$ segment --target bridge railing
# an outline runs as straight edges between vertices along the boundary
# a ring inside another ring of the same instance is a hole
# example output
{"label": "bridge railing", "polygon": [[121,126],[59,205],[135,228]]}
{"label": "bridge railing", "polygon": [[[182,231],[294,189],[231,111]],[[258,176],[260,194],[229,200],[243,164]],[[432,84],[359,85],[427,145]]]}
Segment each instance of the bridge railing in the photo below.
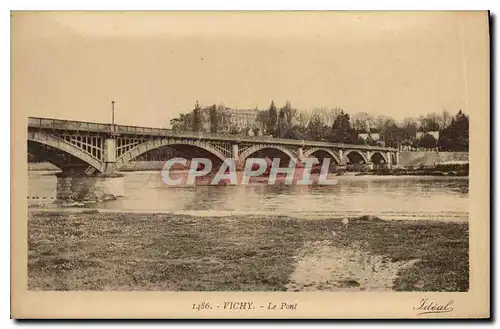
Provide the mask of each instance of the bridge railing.
{"label": "bridge railing", "polygon": [[227,133],[189,132],[178,132],[170,129],[108,124],[44,118],[28,117],[28,126],[31,127],[46,129],[67,130],[82,131],[111,134],[123,134],[153,136],[208,139],[225,141],[230,140],[241,142],[246,142],[277,143],[285,145],[295,145],[300,144],[304,146],[319,147],[352,148],[363,150],[398,151],[394,148],[363,145],[357,145],[316,141],[297,140],[276,138],[269,136],[239,136]]}
{"label": "bridge railing", "polygon": [[97,132],[110,132],[111,126],[110,124],[93,123],[89,122],[84,122],[65,120],[51,119],[43,118],[39,118],[30,117],[28,120],[28,127],[35,127],[47,129],[66,130],[86,131]]}

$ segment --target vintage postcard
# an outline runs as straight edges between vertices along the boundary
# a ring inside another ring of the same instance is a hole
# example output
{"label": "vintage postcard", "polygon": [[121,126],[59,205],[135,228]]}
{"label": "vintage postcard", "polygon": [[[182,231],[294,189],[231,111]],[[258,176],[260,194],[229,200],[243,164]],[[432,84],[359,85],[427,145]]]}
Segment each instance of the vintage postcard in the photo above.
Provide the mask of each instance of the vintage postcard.
{"label": "vintage postcard", "polygon": [[284,12],[260,11],[195,12],[179,11],[134,12],[11,12],[12,211],[12,318],[413,318],[488,318],[490,314],[489,111],[490,93],[489,13],[484,11],[386,12]]}

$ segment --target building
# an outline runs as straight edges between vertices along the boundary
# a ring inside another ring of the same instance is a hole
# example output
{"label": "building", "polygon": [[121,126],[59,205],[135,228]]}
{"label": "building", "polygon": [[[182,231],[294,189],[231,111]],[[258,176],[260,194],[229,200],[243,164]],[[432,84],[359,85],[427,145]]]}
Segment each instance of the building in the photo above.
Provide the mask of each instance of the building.
{"label": "building", "polygon": [[417,131],[416,134],[416,139],[419,140],[423,138],[426,134],[432,135],[436,140],[439,140],[439,131],[430,131],[426,132],[422,131]]}
{"label": "building", "polygon": [[380,133],[376,132],[366,132],[362,133],[358,133],[358,139],[360,138],[366,141],[366,140],[370,139],[374,141],[379,141],[380,139]]}
{"label": "building", "polygon": [[[269,113],[265,110],[251,109],[235,109],[219,106],[217,108],[220,122],[218,126],[220,131],[218,132],[236,132],[243,133],[246,135],[261,135],[265,130],[264,120],[259,119],[259,117],[263,118]],[[211,118],[210,114],[211,106],[201,108],[202,130],[206,132],[211,132]]]}

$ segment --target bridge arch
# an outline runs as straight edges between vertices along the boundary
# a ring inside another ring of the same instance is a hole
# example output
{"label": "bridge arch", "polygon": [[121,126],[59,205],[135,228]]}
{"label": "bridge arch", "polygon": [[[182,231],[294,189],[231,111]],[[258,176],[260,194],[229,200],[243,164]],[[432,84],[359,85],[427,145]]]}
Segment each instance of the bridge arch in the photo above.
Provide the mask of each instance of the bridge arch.
{"label": "bridge arch", "polygon": [[[388,163],[388,159],[385,153],[386,152],[375,151],[371,153],[370,160],[373,163],[377,163],[375,164],[381,163],[380,159],[382,159],[386,164]],[[376,161],[376,160],[378,156],[379,161]]]}
{"label": "bridge arch", "polygon": [[[28,131],[28,149],[36,144],[41,144],[63,152],[94,168],[100,172],[104,172],[105,164],[100,160],[84,150],[79,148],[63,139],[40,131]],[[62,161],[56,161],[57,157],[53,157],[45,159],[56,166],[60,169],[62,169]]]}
{"label": "bridge arch", "polygon": [[244,163],[248,157],[249,157],[253,154],[259,151],[267,149],[272,149],[277,150],[286,155],[291,159],[296,159],[296,156],[294,152],[289,149],[285,147],[280,145],[258,144],[245,149],[243,152],[240,153],[238,159],[239,157],[240,162]]}
{"label": "bridge arch", "polygon": [[370,159],[368,159],[367,154],[364,152],[357,150],[348,150],[343,153],[343,157],[350,160],[348,156],[351,154],[356,154],[360,156],[364,162],[366,164],[370,162]]}
{"label": "bridge arch", "polygon": [[308,150],[304,152],[304,157],[307,158],[317,152],[324,152],[328,154],[332,158],[336,161],[337,165],[341,163],[339,155],[335,152],[325,148],[317,147]]}
{"label": "bridge arch", "polygon": [[208,143],[206,142],[195,140],[186,140],[170,139],[162,139],[152,140],[142,143],[131,149],[125,152],[120,156],[116,160],[117,166],[121,166],[125,165],[130,161],[139,156],[149,151],[165,146],[183,145],[188,146],[193,146],[204,150],[208,152],[216,157],[223,162],[226,158],[223,153]]}

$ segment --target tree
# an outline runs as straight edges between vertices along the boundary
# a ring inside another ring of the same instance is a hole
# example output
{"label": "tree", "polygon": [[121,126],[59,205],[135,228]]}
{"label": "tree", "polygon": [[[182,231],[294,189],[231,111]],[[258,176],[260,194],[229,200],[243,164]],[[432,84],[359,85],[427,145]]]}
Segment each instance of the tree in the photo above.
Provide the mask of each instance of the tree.
{"label": "tree", "polygon": [[376,118],[365,112],[359,112],[352,115],[351,114],[351,118],[352,128],[358,132],[369,132],[376,128],[377,124],[377,122]]}
{"label": "tree", "polygon": [[267,127],[267,132],[272,135],[275,135],[276,133],[278,121],[278,112],[276,107],[274,103],[274,101],[272,101],[269,108],[269,119]]}
{"label": "tree", "polygon": [[171,127],[172,125],[172,130],[177,131],[183,132],[187,131],[192,130],[192,121],[193,117],[191,113],[189,114],[180,114],[178,118],[171,119],[170,121]]}
{"label": "tree", "polygon": [[366,140],[366,144],[370,146],[376,146],[378,145],[377,141],[372,139],[371,136],[367,136],[369,137]]}
{"label": "tree", "polygon": [[367,141],[364,139],[360,137],[358,137],[358,139],[356,143],[358,145],[367,145]]}
{"label": "tree", "polygon": [[357,142],[357,138],[355,132],[351,127],[349,114],[345,113],[341,110],[339,114],[335,120],[332,126],[331,133],[328,139],[332,142],[341,143],[353,143]]}
{"label": "tree", "polygon": [[232,124],[229,128],[229,133],[235,135],[239,134],[241,130],[236,124]]}
{"label": "tree", "polygon": [[335,107],[337,108],[330,109],[327,111],[326,116],[326,121],[325,121],[329,126],[333,125],[333,124],[339,115],[343,114],[344,112],[341,108]]}
{"label": "tree", "polygon": [[317,107],[312,110],[312,115],[314,115],[318,116],[325,125],[330,126],[332,125],[336,118],[339,114],[341,110],[341,109],[336,108],[332,109],[329,109],[325,107]]}
{"label": "tree", "polygon": [[223,129],[222,124],[223,126],[223,120],[222,116],[223,116],[222,112],[214,103],[210,108],[210,131],[213,133],[217,133],[222,131]]}
{"label": "tree", "polygon": [[449,144],[450,150],[457,151],[461,151],[465,152],[469,150],[469,119],[460,109],[456,116],[452,118],[449,126],[442,132],[443,140],[444,144],[448,145],[450,139],[452,142],[451,146]]}
{"label": "tree", "polygon": [[384,115],[380,115],[375,118],[374,119],[374,126],[381,134],[382,135],[385,129],[385,128],[390,120],[393,120],[389,117]]}
{"label": "tree", "polygon": [[299,113],[298,111],[297,117],[298,125],[305,128],[307,127],[311,118],[311,113],[306,111],[300,111]]}
{"label": "tree", "polygon": [[391,119],[386,125],[384,128],[383,142],[384,141],[386,146],[398,148],[401,143],[404,139],[403,134],[403,130]]}
{"label": "tree", "polygon": [[403,140],[407,140],[409,141],[414,139],[416,135],[417,129],[417,123],[415,119],[411,118],[405,118],[402,125],[402,134]]}
{"label": "tree", "polygon": [[284,106],[280,109],[278,117],[278,122],[277,124],[278,128],[277,135],[281,137],[285,135],[287,131],[293,127],[296,115],[297,115],[297,111],[291,107],[291,102],[287,101]]}
{"label": "tree", "polygon": [[181,127],[182,121],[181,123],[181,118],[174,118],[170,120],[170,124],[172,128],[172,130],[177,131],[181,131]]}
{"label": "tree", "polygon": [[277,127],[276,135],[282,138],[288,129],[287,128],[286,116],[284,108],[281,108],[279,112]]}
{"label": "tree", "polygon": [[425,134],[422,139],[421,139],[419,144],[423,147],[429,149],[435,148],[437,145],[437,141],[435,137],[430,134]]}
{"label": "tree", "polygon": [[449,151],[453,150],[454,146],[454,142],[450,137],[443,133],[441,134],[440,134],[438,143],[440,150],[445,151]]}
{"label": "tree", "polygon": [[424,132],[435,131],[439,131],[440,127],[439,122],[441,119],[439,115],[435,113],[430,113],[426,115],[428,116],[420,116],[419,118],[420,128],[419,126],[420,131]]}
{"label": "tree", "polygon": [[310,139],[314,140],[321,141],[325,139],[327,133],[328,127],[321,119],[321,117],[320,113],[313,113],[307,127],[307,134]]}
{"label": "tree", "polygon": [[442,130],[445,130],[451,123],[451,121],[452,117],[448,111],[444,110],[443,111],[440,120],[440,126]]}
{"label": "tree", "polygon": [[469,119],[460,109],[455,118],[453,127],[454,135],[455,139],[457,143],[457,148],[461,151],[468,151],[469,147]]}
{"label": "tree", "polygon": [[256,121],[257,129],[261,132],[267,131],[267,133],[271,133],[268,131],[269,127],[270,113],[267,111],[260,111],[257,115]]}
{"label": "tree", "polygon": [[202,130],[202,125],[201,108],[197,100],[193,112],[193,130],[198,132]]}
{"label": "tree", "polygon": [[357,115],[351,116],[352,128],[357,132],[368,132],[368,127],[369,125],[363,116],[362,116],[358,113]]}
{"label": "tree", "polygon": [[303,140],[308,139],[306,128],[299,125],[295,125],[286,132],[283,136],[283,138],[290,139]]}
{"label": "tree", "polygon": [[397,147],[404,138],[403,129],[399,128],[394,119],[387,116],[379,116],[375,118],[375,126],[376,130],[380,133],[380,140],[384,142],[385,145],[392,147]]}
{"label": "tree", "polygon": [[228,109],[223,104],[219,104],[221,105],[218,105],[216,110],[217,114],[218,124],[218,132],[228,132],[230,131],[230,127],[232,114],[228,111],[225,111]]}
{"label": "tree", "polygon": [[290,101],[287,101],[285,105],[282,109],[284,113],[285,121],[287,127],[290,128],[294,126],[295,121],[297,114],[297,110],[292,108],[291,105]]}

